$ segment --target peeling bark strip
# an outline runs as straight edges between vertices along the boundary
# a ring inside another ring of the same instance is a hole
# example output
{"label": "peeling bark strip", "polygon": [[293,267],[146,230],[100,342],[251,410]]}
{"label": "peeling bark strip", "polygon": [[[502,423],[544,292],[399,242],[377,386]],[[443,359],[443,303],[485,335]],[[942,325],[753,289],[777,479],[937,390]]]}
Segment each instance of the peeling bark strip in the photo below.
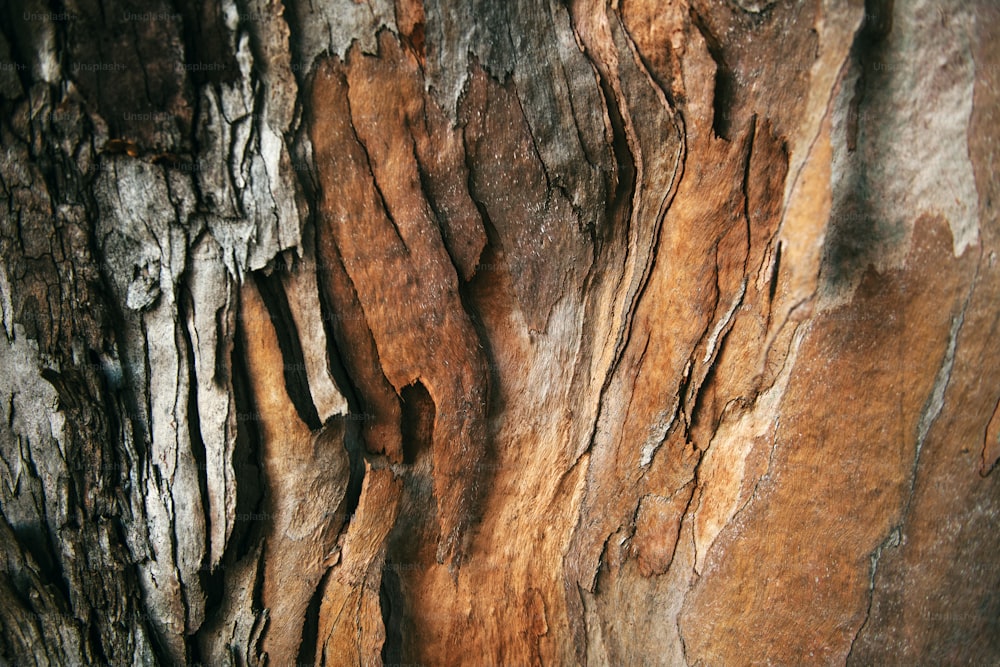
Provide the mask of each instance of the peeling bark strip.
{"label": "peeling bark strip", "polygon": [[331,0],[323,2],[70,0],[57,11],[37,0],[13,0],[0,8],[0,192],[0,316],[0,662],[16,664],[758,664],[996,663],[1000,658],[1000,348],[997,181],[1000,75],[1000,11],[990,2],[651,1]]}

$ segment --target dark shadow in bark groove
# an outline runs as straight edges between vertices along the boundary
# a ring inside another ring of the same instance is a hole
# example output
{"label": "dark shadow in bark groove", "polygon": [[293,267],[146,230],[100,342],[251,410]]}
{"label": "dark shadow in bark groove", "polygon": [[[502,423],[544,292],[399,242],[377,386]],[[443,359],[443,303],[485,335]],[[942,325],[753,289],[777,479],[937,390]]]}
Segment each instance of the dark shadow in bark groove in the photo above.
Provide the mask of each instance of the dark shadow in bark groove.
{"label": "dark shadow in bark groove", "polygon": [[267,276],[257,273],[253,277],[270,316],[283,358],[285,383],[288,395],[299,416],[312,432],[318,431],[322,425],[311,396],[300,339],[297,333],[287,298],[277,275]]}
{"label": "dark shadow in bark groove", "polygon": [[307,606],[303,623],[301,639],[297,661],[297,665],[311,665],[315,663],[319,629],[319,615],[326,584],[332,570],[328,568],[321,578]]}
{"label": "dark shadow in bark groove", "polygon": [[[187,411],[189,438],[193,457],[198,468],[198,483],[206,530],[205,536],[206,544],[211,533],[211,510],[209,504],[207,476],[207,454],[201,430],[200,415],[197,398],[198,380],[195,365],[195,355],[192,340],[187,326],[193,316],[194,308],[191,293],[185,288],[181,286],[178,304],[177,344],[182,346],[187,359],[188,393]],[[186,272],[182,280],[182,285],[187,283],[189,277]]]}
{"label": "dark shadow in bark groove", "polygon": [[381,582],[379,590],[379,599],[385,633],[385,639],[382,647],[381,656],[384,665],[402,664],[403,660],[402,649],[402,625],[404,613],[404,599],[398,573],[390,566],[388,559],[383,569]]}
{"label": "dark shadow in bark groove", "polygon": [[[237,481],[236,505],[235,512],[237,516],[260,512],[264,500],[266,484],[261,463],[261,437],[254,419],[242,419],[241,415],[251,416],[256,414],[248,371],[245,365],[246,353],[243,347],[241,332],[237,332],[233,337],[233,346],[231,354],[232,380],[234,403],[237,414],[237,426],[232,463]],[[263,528],[259,522],[236,521],[226,547],[227,557],[223,560],[227,563],[233,563],[241,560],[250,553],[257,542],[263,539]]]}
{"label": "dark shadow in bark groove", "polygon": [[430,452],[433,440],[434,422],[437,408],[422,382],[418,380],[403,388],[400,395],[402,411],[401,418],[401,427],[404,464],[413,464],[426,453]]}
{"label": "dark shadow in bark groove", "polygon": [[709,54],[716,65],[715,87],[713,98],[713,131],[716,136],[729,141],[731,137],[732,121],[731,113],[735,107],[736,93],[736,83],[735,74],[725,61],[721,44],[719,40],[711,31],[703,17],[693,7],[689,10],[692,22],[704,39]]}
{"label": "dark shadow in bark groove", "polygon": [[[885,60],[886,41],[891,29],[892,0],[866,0],[864,25],[857,33],[850,52],[851,66],[858,74],[847,117],[846,138],[849,158],[844,170],[844,182],[835,186],[834,205],[831,210],[820,274],[822,283],[835,287],[847,284],[862,274],[873,261],[901,239],[905,231],[881,218],[871,183],[877,176],[869,173],[877,170],[880,157],[876,152],[880,144],[886,141],[877,125],[864,126],[861,122],[866,104],[872,102],[872,98],[886,95],[885,75],[874,69],[874,65]],[[837,189],[850,194],[838,200]]]}
{"label": "dark shadow in bark groove", "polygon": [[[315,249],[319,238],[315,238],[313,245],[317,271],[317,290],[322,322],[326,341],[327,367],[338,389],[348,403],[348,414],[344,432],[343,445],[348,454],[349,468],[349,478],[344,500],[344,515],[349,518],[354,512],[359,504],[365,473],[362,421],[353,416],[365,417],[365,405],[361,392],[351,379],[344,362],[333,323],[337,314],[336,309],[330,302],[329,290],[325,288],[322,273],[329,269],[324,269],[319,260],[319,253]],[[317,201],[319,196],[310,183],[306,184],[307,179],[300,178],[300,183],[306,185]],[[311,221],[309,225],[314,236],[318,237],[317,226]]]}

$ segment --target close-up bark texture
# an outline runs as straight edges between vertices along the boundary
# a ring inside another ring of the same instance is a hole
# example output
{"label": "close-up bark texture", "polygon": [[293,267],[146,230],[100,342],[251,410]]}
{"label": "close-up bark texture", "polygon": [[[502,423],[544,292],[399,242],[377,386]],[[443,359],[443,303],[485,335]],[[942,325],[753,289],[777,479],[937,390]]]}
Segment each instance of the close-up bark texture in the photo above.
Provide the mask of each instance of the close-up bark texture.
{"label": "close-up bark texture", "polygon": [[831,665],[1000,664],[1000,178],[1000,6],[992,0],[8,0],[0,4],[0,313],[0,665]]}

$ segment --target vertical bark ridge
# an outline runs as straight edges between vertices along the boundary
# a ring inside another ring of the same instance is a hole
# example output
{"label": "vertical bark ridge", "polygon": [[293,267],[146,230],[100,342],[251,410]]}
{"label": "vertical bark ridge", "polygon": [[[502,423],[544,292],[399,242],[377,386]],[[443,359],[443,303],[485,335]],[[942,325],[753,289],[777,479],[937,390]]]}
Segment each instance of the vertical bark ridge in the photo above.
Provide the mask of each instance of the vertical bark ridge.
{"label": "vertical bark ridge", "polygon": [[0,553],[0,661],[283,665],[290,662],[564,664],[786,662],[989,662],[996,657],[997,388],[995,183],[996,11],[986,3],[650,2],[438,0],[153,2],[70,0],[57,11],[36,0],[14,0],[0,9],[0,194],[0,316]]}

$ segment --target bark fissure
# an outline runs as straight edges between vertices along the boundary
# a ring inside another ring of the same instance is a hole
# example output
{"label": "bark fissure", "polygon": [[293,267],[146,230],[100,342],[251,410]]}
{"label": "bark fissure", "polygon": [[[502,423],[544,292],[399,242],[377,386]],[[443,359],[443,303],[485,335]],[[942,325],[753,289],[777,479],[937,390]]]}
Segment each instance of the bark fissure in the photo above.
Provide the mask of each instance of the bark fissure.
{"label": "bark fissure", "polygon": [[255,281],[270,315],[269,319],[274,327],[284,360],[283,375],[286,389],[301,419],[311,430],[316,431],[322,426],[313,400],[305,370],[306,366],[300,342],[284,291],[279,282],[274,278],[257,274]]}
{"label": "bark fissure", "polygon": [[0,10],[0,255],[0,378],[0,545],[0,657],[11,663],[416,664],[778,663],[992,662],[999,653],[989,585],[997,573],[998,436],[996,322],[995,127],[990,115],[1000,96],[1000,12],[986,0],[900,3],[650,2],[492,5],[488,0],[211,1],[143,9],[120,0],[60,5],[17,0]]}
{"label": "bark fissure", "polygon": [[347,106],[350,127],[354,141],[356,142],[362,153],[370,180],[378,197],[381,211],[389,222],[397,238],[405,252],[409,255],[410,251],[390,208],[373,169],[372,160],[367,147],[358,134],[354,124],[353,113],[351,106],[350,86],[345,77],[345,98]]}
{"label": "bark fissure", "polygon": [[894,526],[887,537],[882,541],[870,555],[870,574],[867,598],[867,606],[865,610],[863,619],[851,639],[844,664],[851,664],[851,658],[858,638],[864,630],[870,620],[875,591],[878,567],[884,548],[897,548],[900,544],[901,526]]}

